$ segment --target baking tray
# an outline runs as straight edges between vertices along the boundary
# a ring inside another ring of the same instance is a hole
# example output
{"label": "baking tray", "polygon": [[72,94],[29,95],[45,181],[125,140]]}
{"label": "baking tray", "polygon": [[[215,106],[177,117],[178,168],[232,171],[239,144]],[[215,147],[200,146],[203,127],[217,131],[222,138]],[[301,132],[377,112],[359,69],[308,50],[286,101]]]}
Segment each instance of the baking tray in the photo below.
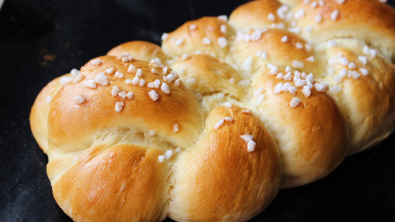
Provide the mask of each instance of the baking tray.
{"label": "baking tray", "polygon": [[[106,54],[109,49],[122,43],[133,40],[143,40],[160,44],[161,33],[172,31],[187,21],[208,15],[216,16],[224,14],[229,15],[232,10],[246,1],[220,1],[204,0],[164,1],[140,0],[129,1],[123,0],[107,1],[103,0],[75,1],[15,0],[6,0],[0,12],[0,192],[0,221],[72,221],[58,206],[54,200],[50,184],[46,174],[47,157],[39,148],[31,133],[28,119],[31,107],[39,91],[52,79],[68,72],[73,68],[79,68],[92,58]],[[325,178],[311,184],[296,188],[281,190],[276,198],[268,208],[250,221],[327,221],[350,220],[395,221],[395,135],[391,136],[371,150],[347,158],[335,171]]]}

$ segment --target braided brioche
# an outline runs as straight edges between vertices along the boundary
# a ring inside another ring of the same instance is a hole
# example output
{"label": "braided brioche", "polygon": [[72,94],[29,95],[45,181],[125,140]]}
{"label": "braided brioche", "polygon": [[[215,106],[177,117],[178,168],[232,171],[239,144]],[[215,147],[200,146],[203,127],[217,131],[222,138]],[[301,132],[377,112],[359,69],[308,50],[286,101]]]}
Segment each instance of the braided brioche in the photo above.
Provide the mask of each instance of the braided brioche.
{"label": "braided brioche", "polygon": [[93,59],[80,69],[53,80],[38,95],[32,109],[30,119],[32,131],[39,145],[49,158],[47,170],[55,199],[61,208],[75,221],[160,221],[168,217],[178,221],[246,221],[263,211],[275,197],[279,189],[304,185],[324,177],[334,170],[345,157],[370,148],[387,137],[394,130],[395,92],[394,65],[395,53],[395,9],[376,0],[332,0],[308,1],[288,0],[281,3],[275,0],[262,0],[247,3],[234,10],[230,16],[206,17],[187,22],[173,32],[162,35],[162,47],[143,41],[128,42],[111,49],[107,55]]}

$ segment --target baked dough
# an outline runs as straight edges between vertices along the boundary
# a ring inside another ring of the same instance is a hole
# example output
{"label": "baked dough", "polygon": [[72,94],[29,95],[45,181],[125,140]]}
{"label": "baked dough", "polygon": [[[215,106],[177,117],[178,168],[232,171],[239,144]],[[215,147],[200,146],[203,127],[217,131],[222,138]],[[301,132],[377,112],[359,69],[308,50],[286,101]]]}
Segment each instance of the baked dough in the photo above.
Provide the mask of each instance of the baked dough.
{"label": "baked dough", "polygon": [[339,165],[345,157],[370,148],[387,137],[394,129],[395,110],[394,73],[395,10],[389,6],[376,0],[316,1],[288,1],[263,0],[246,3],[234,10],[230,16],[207,17],[187,22],[176,30],[162,36],[162,47],[143,41],[127,42],[109,51],[108,55],[92,59],[79,70],[54,79],[39,94],[32,108],[30,119],[32,131],[39,145],[49,158],[47,170],[55,199],[61,208],[75,221],[160,221],[168,217],[178,221],[246,221],[263,211],[275,197],[279,189],[304,185],[325,177]]}

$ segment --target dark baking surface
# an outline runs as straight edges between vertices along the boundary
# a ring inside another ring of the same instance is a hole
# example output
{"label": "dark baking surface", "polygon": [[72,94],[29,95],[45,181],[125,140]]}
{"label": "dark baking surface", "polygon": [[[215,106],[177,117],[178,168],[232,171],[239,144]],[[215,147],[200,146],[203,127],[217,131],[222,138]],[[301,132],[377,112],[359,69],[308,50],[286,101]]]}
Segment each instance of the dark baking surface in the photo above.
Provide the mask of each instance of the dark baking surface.
{"label": "dark baking surface", "polygon": [[[29,124],[29,113],[35,98],[43,87],[54,78],[68,72],[73,68],[79,68],[92,58],[105,54],[113,47],[124,42],[134,40],[144,40],[160,44],[160,37],[163,32],[170,32],[185,22],[207,15],[228,14],[244,1],[183,0],[185,1],[121,0],[108,1],[102,0],[76,1],[6,0],[0,12],[0,221],[72,221],[56,204],[46,172],[47,156],[41,151],[32,135]],[[342,221],[347,220],[358,221],[395,221],[395,134],[391,136],[371,150],[347,158],[332,174],[317,182],[301,187],[280,191],[277,197],[267,209],[250,221]]]}

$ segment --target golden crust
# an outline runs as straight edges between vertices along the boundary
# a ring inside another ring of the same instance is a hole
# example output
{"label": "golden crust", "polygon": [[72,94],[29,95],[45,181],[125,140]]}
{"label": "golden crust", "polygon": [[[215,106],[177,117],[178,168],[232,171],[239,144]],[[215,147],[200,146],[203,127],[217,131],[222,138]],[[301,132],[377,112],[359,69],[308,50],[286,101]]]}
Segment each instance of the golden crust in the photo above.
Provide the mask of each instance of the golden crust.
{"label": "golden crust", "polygon": [[[178,157],[174,169],[174,187],[171,192],[171,198],[169,206],[169,216],[173,219],[179,221],[247,221],[266,208],[276,195],[279,188],[281,176],[281,168],[278,150],[275,142],[258,118],[253,113],[242,113],[243,108],[233,105],[232,108],[218,107],[210,113],[206,121],[206,127],[203,133],[204,135],[199,143],[187,150]],[[247,153],[247,143],[239,137],[246,134],[251,134],[256,144],[255,151]],[[234,122],[226,122],[218,129],[212,128],[216,123],[226,117],[232,117]]]}
{"label": "golden crust", "polygon": [[301,0],[280,0],[278,1],[285,5],[287,5],[291,7],[294,7],[295,6],[301,2],[303,1]]}
{"label": "golden crust", "polygon": [[[302,31],[301,36],[306,39],[318,43],[337,38],[351,38],[355,37],[380,50],[388,59],[395,60],[395,9],[388,5],[375,0],[347,0],[342,4],[335,3],[335,0],[326,0],[324,6],[319,6],[314,8],[301,2],[291,11],[296,12],[302,9],[305,10],[305,16],[296,21],[303,31],[307,27],[312,26],[312,32]],[[335,21],[331,20],[331,15],[335,10],[339,10],[339,15]],[[322,17],[322,22],[317,23],[315,18],[319,13]]]}
{"label": "golden crust", "polygon": [[[362,75],[358,79],[350,78],[344,78],[342,82],[343,90],[337,94],[332,93],[333,98],[336,100],[339,107],[348,121],[350,133],[350,147],[348,155],[351,155],[371,147],[376,144],[378,140],[381,140],[388,136],[394,129],[395,116],[388,114],[395,112],[394,102],[395,104],[395,78],[393,74],[395,71],[395,66],[391,63],[381,58],[370,59],[369,63],[365,65],[359,61],[358,56],[361,52],[362,47],[353,47],[355,40],[338,40],[337,43],[343,47],[334,47],[327,50],[327,55],[330,59],[340,54],[349,60],[355,62],[357,67],[365,67],[370,73],[366,76]],[[337,74],[345,67],[340,64],[332,65]],[[331,85],[334,85],[332,76],[327,76],[326,79]]]}
{"label": "golden crust", "polygon": [[153,59],[158,58],[162,61],[164,61],[168,58],[167,56],[158,45],[151,43],[143,41],[131,41],[122,44],[116,47],[115,47],[108,52],[107,55],[112,56],[118,56],[123,53],[128,53],[134,57],[136,59],[146,61],[150,61]]}
{"label": "golden crust", "polygon": [[[255,90],[259,87],[264,88],[265,98],[259,106],[259,110],[258,114],[267,122],[267,126],[272,133],[279,146],[281,156],[283,171],[282,188],[288,188],[303,185],[315,181],[324,177],[334,170],[343,160],[347,152],[348,139],[347,134],[347,129],[342,116],[335,103],[329,96],[312,88],[310,97],[304,96],[300,87],[294,95],[289,92],[282,92],[277,95],[272,91],[278,83],[286,83],[286,81],[277,79],[266,70],[256,81],[254,86]],[[293,97],[301,98],[301,102],[294,108],[290,108],[290,103]]]}
{"label": "golden crust", "polygon": [[[233,58],[240,64],[244,64],[244,61],[250,57],[251,55],[254,61],[251,72],[253,72],[261,68],[265,68],[268,63],[281,67],[292,66],[292,62],[295,60],[303,63],[303,70],[307,72],[313,71],[317,65],[306,61],[307,58],[314,56],[312,52],[307,50],[305,46],[308,43],[293,33],[284,30],[276,29],[272,29],[262,33],[260,40],[245,42],[240,36],[232,46]],[[256,56],[258,51],[265,51],[267,54],[267,61],[260,56]],[[304,46],[300,49],[296,48],[297,42]],[[285,36],[287,37],[287,41],[282,43],[281,39]],[[251,30],[248,34],[252,34],[255,30]],[[242,69],[246,69],[245,67],[241,67]]]}
{"label": "golden crust", "polygon": [[[128,144],[120,144],[109,148],[104,145],[99,145],[88,148],[68,171],[52,185],[55,199],[61,208],[71,217],[76,221],[158,221],[163,220],[166,216],[168,163],[159,163],[157,156],[162,153],[160,149],[152,147],[141,147]],[[58,167],[51,160],[48,165],[48,170],[53,167]]]}
{"label": "golden crust", "polygon": [[[140,41],[127,42],[111,50],[109,56],[127,52],[135,57],[133,62],[123,62],[112,56],[99,57],[101,64],[94,65],[92,60],[80,69],[85,78],[81,82],[62,85],[58,79],[53,80],[40,93],[33,106],[30,118],[32,131],[40,146],[49,158],[47,172],[53,186],[54,195],[61,208],[76,221],[146,220],[151,221],[163,220],[166,216],[183,221],[245,221],[264,210],[277,194],[278,189],[298,186],[318,180],[334,170],[346,156],[368,149],[392,133],[395,127],[395,67],[393,63],[395,44],[395,10],[377,1],[348,0],[342,5],[329,0],[306,4],[298,0],[282,0],[290,7],[284,7],[277,1],[263,0],[243,4],[231,14],[229,23],[217,17],[206,17],[186,23],[165,38],[161,48],[153,44]],[[89,88],[83,84],[111,67],[124,75],[119,79],[112,74],[105,74],[110,84]],[[128,84],[124,80],[134,78],[137,74],[126,71],[131,64],[142,70],[143,86]],[[252,134],[256,143],[255,151],[247,153],[247,144],[240,138],[241,134]],[[112,94],[113,86],[134,94],[132,99]],[[173,67],[182,81],[166,80]],[[218,130],[212,127],[227,115],[234,121],[226,121]],[[154,89],[160,98],[154,102],[147,93]],[[148,84],[157,79],[161,83],[158,89]],[[85,100],[79,105],[73,99],[77,96],[83,96]],[[335,9],[339,9],[338,18],[331,20],[331,15]],[[278,83],[290,83],[286,86],[274,92]],[[231,108],[219,106],[229,101],[234,104]],[[123,102],[122,109],[115,110],[116,102]],[[317,23],[315,18],[320,12],[323,20]],[[290,93],[288,86],[297,87],[297,91]],[[173,157],[160,156],[173,151]],[[164,80],[169,87],[161,90]],[[291,107],[291,100],[301,102]],[[275,16],[274,21],[268,17],[269,12]],[[293,61],[301,62],[304,66],[294,65]],[[49,102],[45,102],[48,96],[54,98]],[[314,80],[306,75],[314,74]],[[250,113],[241,112],[248,109]]]}
{"label": "golden crust", "polygon": [[30,117],[30,124],[33,135],[43,152],[46,153],[48,152],[48,117],[51,101],[58,91],[62,86],[59,80],[63,77],[72,77],[69,73],[53,80],[44,87],[39,94],[36,99],[31,110]]}
{"label": "golden crust", "polygon": [[[168,37],[162,43],[162,47],[163,51],[172,56],[178,57],[186,53],[195,53],[197,50],[210,55],[217,58],[225,58],[228,51],[228,46],[222,47],[219,45],[218,40],[221,37],[226,37],[231,31],[228,26],[225,33],[221,31],[221,25],[227,26],[226,22],[215,17],[204,17],[193,21],[186,22],[176,30],[168,34]],[[203,38],[207,38],[210,40],[210,44],[203,43]],[[177,45],[177,40],[181,39],[182,43],[179,45]],[[194,29],[190,28],[191,25],[196,26]]]}
{"label": "golden crust", "polygon": [[[171,93],[166,95],[160,88],[148,88],[147,84],[158,79],[163,83],[161,69],[155,68],[158,73],[151,73],[151,67],[147,62],[136,60],[125,64],[111,56],[98,57],[103,62],[98,67],[89,62],[81,68],[81,72],[85,75],[85,79],[78,83],[68,83],[57,93],[52,102],[49,118],[50,124],[49,138],[54,148],[59,149],[63,152],[70,152],[86,148],[90,146],[98,134],[109,128],[135,128],[148,131],[155,130],[157,134],[166,138],[177,146],[190,146],[203,127],[203,118],[199,112],[200,108],[193,95],[181,83],[179,87],[172,83],[168,83]],[[106,86],[97,85],[95,89],[88,88],[84,85],[87,80],[94,79],[100,73],[112,67],[117,71],[123,73],[124,78],[117,79],[112,75],[105,75],[110,83]],[[130,63],[142,70],[142,78],[147,82],[144,87],[135,86],[125,83],[125,79],[133,79],[136,75],[127,71]],[[135,98],[131,99],[111,95],[113,86],[117,86],[121,91],[133,92]],[[147,93],[154,89],[160,97],[157,101],[153,101]],[[85,97],[85,102],[79,105],[74,102],[73,97],[80,96]],[[119,112],[115,111],[116,102],[124,102],[124,108]],[[179,131],[174,133],[172,127],[178,123]]]}
{"label": "golden crust", "polygon": [[[248,28],[258,29],[262,28],[266,28],[270,27],[274,23],[284,22],[278,17],[276,12],[279,7],[281,7],[281,3],[275,0],[261,0],[259,1],[251,1],[236,8],[231,14],[229,18],[229,22],[235,30],[239,31]],[[272,13],[276,19],[273,21],[269,20],[268,17],[269,13]]]}
{"label": "golden crust", "polygon": [[[243,91],[242,87],[237,84],[241,79],[238,73],[232,66],[222,63],[218,60],[208,55],[204,54],[191,54],[189,59],[184,60],[182,59],[177,60],[172,66],[173,69],[178,71],[180,78],[184,80],[184,82],[189,89],[195,93],[199,93],[204,96],[211,93],[216,93],[221,92],[229,95],[239,99],[243,96]],[[187,79],[195,79],[197,82],[188,83]]]}

